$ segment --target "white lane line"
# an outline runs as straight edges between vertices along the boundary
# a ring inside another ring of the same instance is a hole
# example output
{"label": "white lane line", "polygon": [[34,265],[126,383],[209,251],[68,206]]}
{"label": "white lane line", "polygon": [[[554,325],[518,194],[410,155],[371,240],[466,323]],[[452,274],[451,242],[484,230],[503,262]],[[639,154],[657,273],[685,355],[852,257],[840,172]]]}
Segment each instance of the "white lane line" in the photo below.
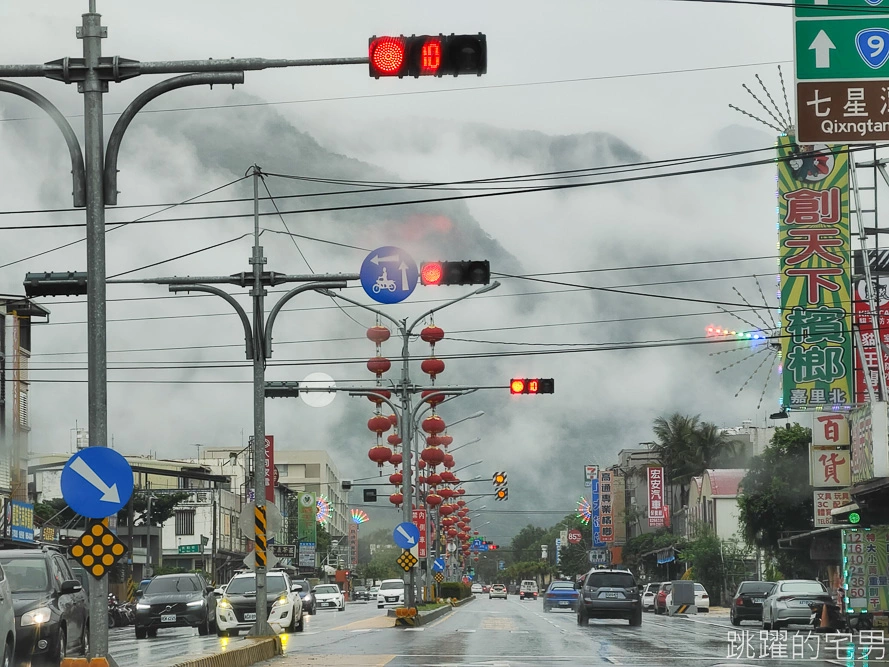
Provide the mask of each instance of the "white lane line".
{"label": "white lane line", "polygon": [[425,630],[425,628],[421,627],[417,628],[403,628],[403,631],[412,632],[421,632]]}
{"label": "white lane line", "polygon": [[529,631],[525,630],[511,630],[510,633],[513,634],[529,634]]}
{"label": "white lane line", "polygon": [[474,629],[457,629],[456,632],[461,633],[474,633],[477,631]]}

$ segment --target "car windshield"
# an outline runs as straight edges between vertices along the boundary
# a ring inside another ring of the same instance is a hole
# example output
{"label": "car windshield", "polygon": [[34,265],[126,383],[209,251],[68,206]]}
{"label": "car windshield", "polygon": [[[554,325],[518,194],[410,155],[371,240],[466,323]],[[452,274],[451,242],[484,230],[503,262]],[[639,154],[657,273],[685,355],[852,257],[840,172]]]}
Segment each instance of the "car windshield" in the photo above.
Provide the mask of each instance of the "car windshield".
{"label": "car windshield", "polygon": [[823,586],[818,582],[787,582],[782,584],[780,589],[782,593],[824,594],[826,591]]}
{"label": "car windshield", "polygon": [[338,587],[334,585],[320,585],[316,586],[314,590],[316,594],[336,594],[340,592]]}
{"label": "car windshield", "polygon": [[401,589],[405,587],[403,581],[393,581],[391,582],[383,582],[380,587],[380,590],[384,590]]}
{"label": "car windshield", "polygon": [[184,577],[160,577],[153,579],[146,589],[144,594],[149,595],[185,592],[195,592],[201,590],[196,578],[191,576]]}
{"label": "car windshield", "polygon": [[[254,594],[256,589],[255,582],[255,576],[250,576],[234,578],[229,584],[226,589],[226,595],[239,595]],[[286,581],[283,575],[279,574],[269,574],[266,579],[267,593],[270,595],[278,594],[287,591]]]}
{"label": "car windshield", "polygon": [[751,594],[759,594],[763,595],[769,592],[774,585],[772,582],[745,582],[740,585],[738,593],[740,594],[744,593]]}
{"label": "car windshield", "polygon": [[16,593],[44,592],[49,589],[49,579],[46,562],[42,556],[40,557],[0,558],[0,562],[8,578],[11,592]]}
{"label": "car windshield", "polygon": [[594,588],[610,587],[613,588],[634,588],[636,584],[633,576],[629,573],[602,573],[594,572],[589,575],[586,583],[587,587]]}

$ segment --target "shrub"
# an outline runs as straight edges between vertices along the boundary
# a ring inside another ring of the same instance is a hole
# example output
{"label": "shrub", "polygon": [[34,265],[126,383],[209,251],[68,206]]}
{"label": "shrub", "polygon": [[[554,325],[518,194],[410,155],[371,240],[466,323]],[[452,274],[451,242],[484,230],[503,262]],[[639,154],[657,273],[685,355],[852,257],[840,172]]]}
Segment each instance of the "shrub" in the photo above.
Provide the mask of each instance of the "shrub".
{"label": "shrub", "polygon": [[469,586],[460,582],[445,582],[440,585],[440,595],[445,598],[455,598],[459,600],[469,597],[471,593]]}

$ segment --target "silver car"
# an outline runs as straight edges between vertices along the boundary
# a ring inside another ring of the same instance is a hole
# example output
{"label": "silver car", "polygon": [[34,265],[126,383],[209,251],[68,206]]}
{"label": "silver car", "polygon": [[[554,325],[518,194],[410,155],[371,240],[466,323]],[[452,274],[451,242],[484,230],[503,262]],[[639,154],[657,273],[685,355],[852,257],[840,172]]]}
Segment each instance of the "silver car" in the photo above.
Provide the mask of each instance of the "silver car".
{"label": "silver car", "polygon": [[2,653],[0,653],[0,667],[12,667],[15,651],[15,617],[12,596],[8,581],[1,565],[0,568],[0,642],[2,642]]}
{"label": "silver car", "polygon": [[763,606],[762,626],[764,630],[775,630],[790,624],[808,625],[811,614],[809,603],[820,601],[829,601],[832,597],[823,584],[815,580],[778,580],[764,601]]}

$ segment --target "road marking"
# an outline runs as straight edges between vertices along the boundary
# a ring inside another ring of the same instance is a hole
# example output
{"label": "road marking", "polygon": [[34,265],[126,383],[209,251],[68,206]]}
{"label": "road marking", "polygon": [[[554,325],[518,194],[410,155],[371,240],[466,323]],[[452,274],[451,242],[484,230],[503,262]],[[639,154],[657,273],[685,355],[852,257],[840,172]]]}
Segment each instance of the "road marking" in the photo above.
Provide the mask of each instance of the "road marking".
{"label": "road marking", "polygon": [[[315,667],[352,667],[356,664],[356,660],[360,656],[346,654],[315,654],[295,653],[285,655],[274,660],[277,667]],[[397,657],[396,655],[371,655],[361,654],[359,663],[371,667],[384,667]]]}
{"label": "road marking", "polygon": [[474,633],[477,631],[474,629],[457,629],[456,632],[465,633]]}
{"label": "road marking", "polygon": [[525,630],[511,630],[510,632],[513,634],[529,634],[529,631]]}
{"label": "road marking", "polygon": [[617,665],[621,665],[624,664],[614,658],[608,657],[606,656],[605,658],[609,663]]}
{"label": "road marking", "polygon": [[403,631],[416,632],[420,632],[425,631],[425,628],[421,627],[417,628],[404,628]]}
{"label": "road marking", "polygon": [[394,627],[395,619],[387,616],[375,616],[370,618],[356,621],[331,628],[326,631],[340,631],[345,630],[350,631],[354,629],[376,629]]}

